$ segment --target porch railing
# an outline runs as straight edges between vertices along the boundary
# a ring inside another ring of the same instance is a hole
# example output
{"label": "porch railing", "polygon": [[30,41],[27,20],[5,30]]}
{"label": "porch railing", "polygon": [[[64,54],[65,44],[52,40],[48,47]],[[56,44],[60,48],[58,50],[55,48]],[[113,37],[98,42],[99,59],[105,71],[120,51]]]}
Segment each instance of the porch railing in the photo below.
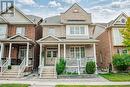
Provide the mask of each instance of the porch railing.
{"label": "porch railing", "polygon": [[80,74],[80,70],[81,66],[83,69],[85,67],[87,62],[91,61],[95,61],[94,58],[95,57],[86,57],[84,58],[65,58],[66,62],[66,66],[67,68],[71,68],[75,69],[78,73],[79,74]]}
{"label": "porch railing", "polygon": [[8,58],[4,64],[2,64],[1,69],[1,76],[8,68],[9,64],[9,60]]}
{"label": "porch railing", "polygon": [[20,77],[26,68],[26,59],[25,57],[19,67],[18,73],[18,77]]}
{"label": "porch railing", "polygon": [[41,63],[39,69],[40,79],[42,76],[42,75],[44,64],[44,56],[41,61]]}

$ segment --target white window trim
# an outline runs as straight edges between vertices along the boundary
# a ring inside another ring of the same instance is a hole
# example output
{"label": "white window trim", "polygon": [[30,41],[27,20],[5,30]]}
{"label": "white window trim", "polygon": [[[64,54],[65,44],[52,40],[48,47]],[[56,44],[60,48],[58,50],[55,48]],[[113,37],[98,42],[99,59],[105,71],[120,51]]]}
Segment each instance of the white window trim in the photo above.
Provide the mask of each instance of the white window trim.
{"label": "white window trim", "polygon": [[[66,36],[74,37],[72,36],[76,37],[74,36],[83,37],[81,36],[85,37],[89,37],[89,32],[88,25],[67,25],[66,28]],[[70,31],[70,27],[76,27],[74,26],[83,27],[81,26],[85,27],[85,33],[83,34],[71,34]]]}
{"label": "white window trim", "polygon": [[[26,28],[21,26],[17,26],[19,27],[16,27],[16,35],[20,35],[25,36]],[[17,31],[18,29],[21,29],[23,31],[19,33],[17,33]]]}

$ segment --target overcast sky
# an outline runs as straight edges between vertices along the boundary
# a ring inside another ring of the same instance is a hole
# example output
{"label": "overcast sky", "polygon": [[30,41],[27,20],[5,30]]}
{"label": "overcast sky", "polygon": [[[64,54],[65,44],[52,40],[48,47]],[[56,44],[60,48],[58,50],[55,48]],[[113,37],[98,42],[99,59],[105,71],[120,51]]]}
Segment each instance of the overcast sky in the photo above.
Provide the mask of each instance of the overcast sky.
{"label": "overcast sky", "polygon": [[121,12],[125,12],[129,17],[130,13],[130,0],[16,0],[16,6],[20,9],[27,14],[31,14],[39,16],[45,18],[51,16],[57,15],[61,13],[62,12],[66,11],[72,4],[77,3],[84,9],[89,13],[93,14],[92,15],[92,18],[93,22],[108,22],[116,18]]}

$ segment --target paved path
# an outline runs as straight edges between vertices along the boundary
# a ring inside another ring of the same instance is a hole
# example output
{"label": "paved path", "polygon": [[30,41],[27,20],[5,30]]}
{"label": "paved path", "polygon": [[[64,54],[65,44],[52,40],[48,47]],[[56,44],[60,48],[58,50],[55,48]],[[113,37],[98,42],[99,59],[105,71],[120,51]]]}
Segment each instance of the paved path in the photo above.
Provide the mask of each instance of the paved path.
{"label": "paved path", "polygon": [[0,77],[1,81],[0,79],[0,84],[12,84],[10,83],[19,84],[28,84],[32,85],[29,87],[56,87],[54,86],[58,84],[67,85],[130,85],[130,82],[111,82],[99,76],[99,77],[94,78],[80,79],[40,79],[36,76],[29,76],[31,77],[21,78],[7,79],[3,79],[3,81]]}

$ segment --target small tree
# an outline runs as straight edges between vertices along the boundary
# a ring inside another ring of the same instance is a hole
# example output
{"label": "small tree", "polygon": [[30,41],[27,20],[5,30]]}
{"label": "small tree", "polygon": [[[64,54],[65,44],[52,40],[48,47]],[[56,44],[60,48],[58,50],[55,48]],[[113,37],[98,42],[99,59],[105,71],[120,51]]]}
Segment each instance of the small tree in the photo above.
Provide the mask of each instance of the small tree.
{"label": "small tree", "polygon": [[91,61],[89,62],[87,62],[86,67],[86,73],[89,74],[94,74],[96,70],[96,67],[95,62]]}
{"label": "small tree", "polygon": [[65,60],[62,58],[61,58],[59,62],[59,63],[56,64],[56,71],[58,75],[62,74],[64,72],[66,64]]}

